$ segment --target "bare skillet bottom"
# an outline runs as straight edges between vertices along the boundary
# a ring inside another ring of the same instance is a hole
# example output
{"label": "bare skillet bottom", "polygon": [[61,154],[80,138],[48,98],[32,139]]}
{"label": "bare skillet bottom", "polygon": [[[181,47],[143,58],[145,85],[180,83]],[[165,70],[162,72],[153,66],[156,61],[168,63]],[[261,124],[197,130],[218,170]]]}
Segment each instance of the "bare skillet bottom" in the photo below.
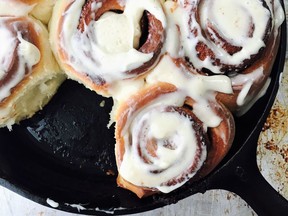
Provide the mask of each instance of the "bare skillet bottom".
{"label": "bare skillet bottom", "polygon": [[259,133],[272,105],[279,86],[279,75],[283,70],[286,46],[286,30],[283,24],[281,46],[274,66],[271,84],[266,95],[244,116],[236,120],[237,132],[231,151],[215,171],[206,178],[198,182],[186,184],[179,189],[169,194],[156,195],[140,200],[135,195],[128,191],[117,187],[116,182],[117,173],[114,156],[114,127],[108,129],[109,115],[112,105],[111,99],[103,98],[72,81],[66,81],[57,94],[44,110],[38,113],[32,118],[23,122],[18,126],[14,126],[12,133],[5,129],[0,129],[0,184],[20,194],[41,204],[48,206],[47,197],[59,203],[58,209],[70,212],[78,213],[77,209],[68,204],[81,204],[85,208],[79,213],[100,215],[111,214],[125,214],[145,211],[173,203],[198,192],[204,192],[209,189],[216,188],[222,188],[235,192],[248,202],[259,215],[285,215],[288,210],[288,202],[277,193],[262,177],[256,165],[256,146]]}

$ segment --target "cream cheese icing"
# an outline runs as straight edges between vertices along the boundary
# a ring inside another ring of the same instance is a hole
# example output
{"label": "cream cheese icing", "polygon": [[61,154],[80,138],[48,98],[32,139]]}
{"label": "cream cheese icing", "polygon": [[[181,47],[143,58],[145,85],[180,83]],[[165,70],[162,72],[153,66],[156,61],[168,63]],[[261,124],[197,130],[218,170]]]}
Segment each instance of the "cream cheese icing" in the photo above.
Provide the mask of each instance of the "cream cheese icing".
{"label": "cream cheese icing", "polygon": [[218,126],[221,120],[211,109],[209,105],[209,100],[213,100],[214,94],[216,91],[225,93],[229,94],[233,93],[231,82],[230,78],[224,75],[206,76],[194,74],[180,67],[177,67],[170,57],[167,55],[165,55],[151,73],[147,76],[146,81],[149,84],[154,84],[158,82],[165,82],[170,83],[174,85],[179,89],[183,90],[186,94],[188,96],[194,99],[196,102],[194,106],[194,112],[200,120],[204,122],[208,127],[214,127]]}
{"label": "cream cheese icing", "polygon": [[[181,92],[175,92],[161,96],[135,113],[128,117],[128,121],[122,133],[126,140],[125,151],[119,172],[123,178],[136,185],[141,186],[155,188],[162,192],[167,193],[179,187],[189,180],[203,164],[207,153],[205,148],[201,149],[201,154],[195,172],[191,173],[188,171],[197,156],[199,149],[195,135],[195,131],[191,125],[191,120],[176,112],[165,112],[165,107],[170,106],[182,106],[186,96]],[[155,153],[155,157],[151,156],[145,147],[148,140],[156,140],[157,149]],[[188,173],[182,180],[172,185],[165,185],[170,180],[179,177],[183,175],[183,171]],[[143,157],[147,158],[152,163],[145,163],[142,158]],[[131,146],[129,141],[130,133],[132,140]],[[173,147],[167,147],[167,142]],[[141,157],[138,156],[141,150]]]}

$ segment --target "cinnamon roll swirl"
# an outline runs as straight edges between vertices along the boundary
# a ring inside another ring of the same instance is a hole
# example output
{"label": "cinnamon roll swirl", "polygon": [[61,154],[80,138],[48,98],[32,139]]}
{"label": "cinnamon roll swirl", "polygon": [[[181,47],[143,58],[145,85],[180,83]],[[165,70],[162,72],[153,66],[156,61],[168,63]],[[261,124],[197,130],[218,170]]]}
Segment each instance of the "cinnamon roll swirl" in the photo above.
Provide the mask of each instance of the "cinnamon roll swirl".
{"label": "cinnamon roll swirl", "polygon": [[47,30],[42,23],[30,17],[0,16],[0,44],[1,42],[0,56],[0,127],[8,126],[9,127],[23,119],[31,116],[46,104],[57,89],[64,79],[64,75],[60,70],[52,54],[49,43]]}
{"label": "cinnamon roll swirl", "polygon": [[[278,29],[283,20],[281,17],[283,13],[281,6],[278,0],[272,1],[261,0],[245,1],[232,0],[228,1],[220,0],[216,1],[210,0],[184,0],[172,1],[167,0],[164,4],[165,11],[169,17],[169,26],[179,38],[177,45],[167,45],[168,52],[174,57],[182,57],[189,61],[191,65],[195,70],[207,73],[207,75],[218,74],[227,74],[232,80],[234,94],[228,96],[223,94],[219,95],[219,99],[232,110],[235,111],[252,101],[265,85],[271,72],[271,67],[274,61],[279,43],[279,38]],[[170,44],[175,37],[171,34],[167,39],[167,44]]]}
{"label": "cinnamon roll swirl", "polygon": [[56,3],[50,25],[50,39],[54,52],[59,63],[70,78],[82,83],[87,87],[105,96],[110,96],[109,87],[114,83],[120,80],[131,79],[140,76],[148,71],[157,61],[160,54],[165,36],[165,31],[166,19],[159,1],[149,0],[142,0],[138,1],[130,0],[63,0]]}
{"label": "cinnamon roll swirl", "polygon": [[195,101],[187,96],[183,92],[178,90],[175,86],[167,83],[159,83],[142,90],[120,105],[116,115],[116,145],[115,149],[117,166],[119,171],[117,182],[119,186],[131,190],[140,198],[146,196],[159,192],[167,193],[181,186],[191,179],[197,174],[198,178],[207,175],[224,157],[231,145],[234,135],[234,123],[233,118],[230,112],[220,104],[213,102],[209,102],[213,113],[220,119],[214,128],[207,127],[206,123],[201,121],[194,112],[193,108]]}

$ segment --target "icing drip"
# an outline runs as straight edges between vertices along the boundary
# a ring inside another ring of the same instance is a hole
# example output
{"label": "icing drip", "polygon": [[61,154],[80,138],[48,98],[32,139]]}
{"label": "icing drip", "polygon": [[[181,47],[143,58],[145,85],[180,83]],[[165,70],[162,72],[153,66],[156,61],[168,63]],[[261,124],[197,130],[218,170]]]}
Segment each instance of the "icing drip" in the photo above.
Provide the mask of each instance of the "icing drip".
{"label": "icing drip", "polygon": [[165,55],[151,73],[147,76],[146,81],[149,84],[154,84],[158,82],[165,82],[170,83],[174,85],[179,89],[185,92],[186,95],[194,99],[196,102],[194,106],[194,111],[199,119],[205,123],[209,127],[216,127],[222,121],[211,109],[209,105],[209,100],[214,100],[214,92],[216,91],[225,93],[229,94],[232,93],[231,81],[227,76],[221,75],[209,76],[205,76],[197,74],[193,74],[189,71],[183,67],[178,67],[168,55]]}

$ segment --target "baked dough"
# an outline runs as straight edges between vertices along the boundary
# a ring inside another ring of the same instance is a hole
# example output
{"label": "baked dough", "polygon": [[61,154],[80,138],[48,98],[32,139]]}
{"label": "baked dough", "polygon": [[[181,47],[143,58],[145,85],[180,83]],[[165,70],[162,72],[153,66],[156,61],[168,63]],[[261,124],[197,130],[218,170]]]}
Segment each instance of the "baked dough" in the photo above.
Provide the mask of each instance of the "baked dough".
{"label": "baked dough", "polygon": [[52,49],[59,64],[70,78],[83,84],[88,88],[104,96],[113,96],[109,88],[114,85],[119,81],[130,79],[136,79],[151,70],[157,62],[159,58],[165,37],[164,30],[166,19],[163,11],[160,2],[151,0],[127,1],[119,1],[115,0],[105,1],[84,0],[77,1],[64,0],[56,2],[50,24],[50,38]]}
{"label": "baked dough", "polygon": [[48,38],[48,32],[45,26],[39,21],[27,16],[23,17],[1,16],[0,19],[1,42],[0,61],[5,63],[1,65],[0,76],[0,127],[10,127],[23,119],[31,117],[34,113],[43,108],[55,93],[58,88],[65,78],[65,76],[60,69],[52,54]]}

